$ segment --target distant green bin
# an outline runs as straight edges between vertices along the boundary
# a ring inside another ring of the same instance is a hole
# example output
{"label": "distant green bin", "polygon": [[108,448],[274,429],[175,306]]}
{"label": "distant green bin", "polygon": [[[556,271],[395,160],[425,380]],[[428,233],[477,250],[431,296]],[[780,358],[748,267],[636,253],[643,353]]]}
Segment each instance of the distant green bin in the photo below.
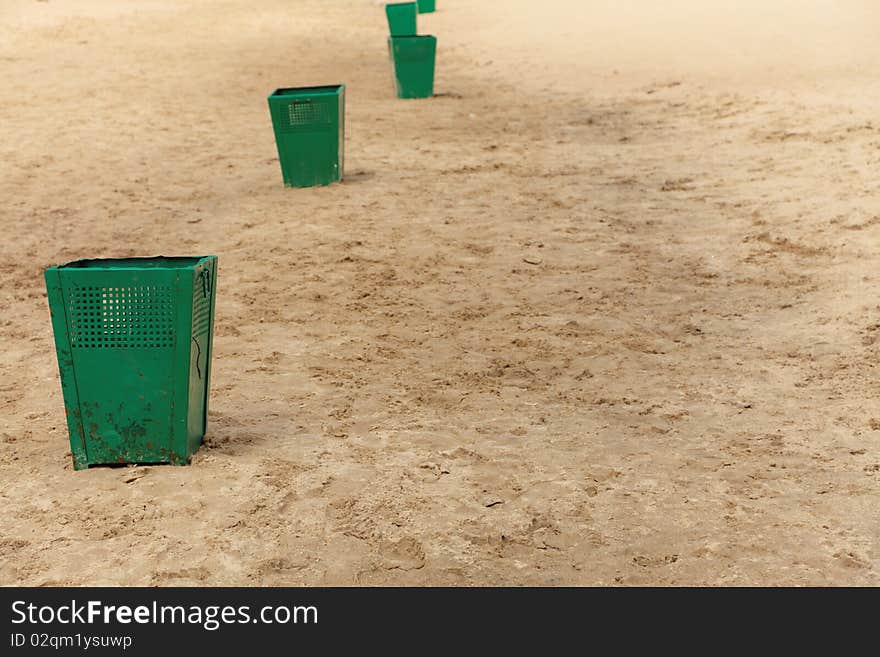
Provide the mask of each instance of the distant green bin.
{"label": "distant green bin", "polygon": [[417,15],[418,11],[416,2],[400,3],[386,4],[385,9],[391,36],[411,36],[417,34]]}
{"label": "distant green bin", "polygon": [[433,96],[437,37],[426,35],[420,36],[388,37],[389,53],[393,69],[396,90],[398,98],[425,98]]}
{"label": "distant green bin", "polygon": [[344,167],[344,120],[345,86],[340,85],[277,89],[268,98],[284,184],[291,187],[308,187],[328,184],[342,180]]}
{"label": "distant green bin", "polygon": [[435,12],[435,0],[417,0],[418,8],[418,13],[431,13]]}
{"label": "distant green bin", "polygon": [[47,269],[45,275],[74,467],[77,471],[91,465],[125,463],[161,463],[186,464],[200,446],[207,427],[217,263],[216,256],[82,260]]}

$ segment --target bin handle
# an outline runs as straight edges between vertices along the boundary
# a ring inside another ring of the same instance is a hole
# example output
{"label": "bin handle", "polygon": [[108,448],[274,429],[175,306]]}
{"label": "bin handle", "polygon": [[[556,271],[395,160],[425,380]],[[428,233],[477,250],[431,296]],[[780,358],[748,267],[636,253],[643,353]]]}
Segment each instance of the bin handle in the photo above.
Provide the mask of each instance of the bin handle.
{"label": "bin handle", "polygon": [[200,273],[202,280],[202,285],[204,297],[206,299],[210,296],[210,271],[207,269],[203,269]]}

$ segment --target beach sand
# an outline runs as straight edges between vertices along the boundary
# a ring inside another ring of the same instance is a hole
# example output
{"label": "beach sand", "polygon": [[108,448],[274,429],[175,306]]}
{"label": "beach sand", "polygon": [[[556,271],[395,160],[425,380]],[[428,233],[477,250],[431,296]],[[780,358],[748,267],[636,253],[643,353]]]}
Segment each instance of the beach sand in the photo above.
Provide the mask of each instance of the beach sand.
{"label": "beach sand", "polygon": [[[876,364],[880,349],[880,79],[879,5],[869,0],[615,1],[438,0],[438,13],[419,16],[420,31],[439,37],[435,99],[403,101],[392,96],[382,4],[365,0],[146,0],[2,0],[0,7],[0,380],[0,584],[147,585],[880,585],[880,413]],[[209,435],[189,467],[143,466],[73,472],[42,270],[78,258],[159,254],[220,256]],[[346,180],[342,185],[296,190],[283,188],[265,96],[278,86],[347,84]]]}

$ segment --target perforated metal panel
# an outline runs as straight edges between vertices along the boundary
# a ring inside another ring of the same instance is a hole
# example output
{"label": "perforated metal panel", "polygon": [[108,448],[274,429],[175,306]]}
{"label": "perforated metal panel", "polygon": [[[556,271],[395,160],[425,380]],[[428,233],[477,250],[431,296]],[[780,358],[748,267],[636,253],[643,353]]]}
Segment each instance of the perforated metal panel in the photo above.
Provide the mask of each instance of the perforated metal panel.
{"label": "perforated metal panel", "polygon": [[421,71],[422,75],[427,75],[429,64],[432,78],[433,73],[436,45],[436,38],[430,35],[422,35],[410,37],[393,37],[393,57],[396,62],[418,63],[425,69]]}
{"label": "perforated metal panel", "polygon": [[172,288],[165,286],[133,286],[129,287],[78,287],[70,289],[67,308],[71,338],[71,346],[75,348],[139,348],[162,349],[174,346],[174,301]]}
{"label": "perforated metal panel", "polygon": [[393,36],[408,36],[417,34],[417,15],[418,11],[416,2],[406,2],[402,3],[394,3],[386,4],[385,9],[389,27],[390,34]]}
{"label": "perforated metal panel", "polygon": [[318,102],[303,102],[299,103],[291,103],[288,107],[289,122],[291,126],[306,126],[332,123],[333,117],[326,103]]}

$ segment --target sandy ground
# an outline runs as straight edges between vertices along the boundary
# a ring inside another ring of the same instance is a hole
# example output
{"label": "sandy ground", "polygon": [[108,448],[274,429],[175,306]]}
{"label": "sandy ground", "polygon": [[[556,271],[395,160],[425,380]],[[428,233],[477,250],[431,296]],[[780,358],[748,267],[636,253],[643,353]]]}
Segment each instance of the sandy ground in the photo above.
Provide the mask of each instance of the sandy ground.
{"label": "sandy ground", "polygon": [[[419,26],[439,39],[436,99],[404,102],[392,97],[381,4],[365,0],[143,0],[0,0],[0,338],[0,584],[272,585],[437,584],[880,584],[880,415],[876,363],[880,350],[880,158],[879,5],[871,0],[607,1],[445,0]],[[79,257],[162,254],[221,256],[209,436],[191,465],[72,470],[42,276],[42,268]],[[275,86],[348,83],[347,181],[324,189],[285,190],[281,182],[265,97]]]}

